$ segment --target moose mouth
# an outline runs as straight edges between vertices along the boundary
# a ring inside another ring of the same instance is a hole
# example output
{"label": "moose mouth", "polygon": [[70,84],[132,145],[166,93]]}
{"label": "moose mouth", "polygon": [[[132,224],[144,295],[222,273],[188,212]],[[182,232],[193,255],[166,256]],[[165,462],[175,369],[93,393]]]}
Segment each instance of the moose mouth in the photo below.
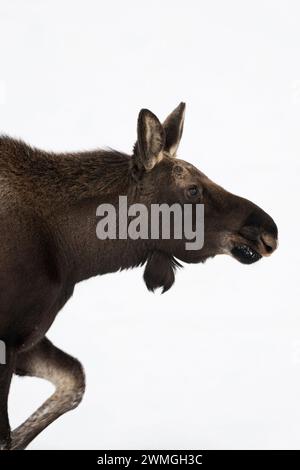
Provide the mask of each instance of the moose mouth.
{"label": "moose mouth", "polygon": [[258,253],[258,252],[248,245],[244,244],[241,244],[234,246],[231,251],[231,254],[240,262],[244,264],[250,264],[254,263],[262,258],[262,255]]}

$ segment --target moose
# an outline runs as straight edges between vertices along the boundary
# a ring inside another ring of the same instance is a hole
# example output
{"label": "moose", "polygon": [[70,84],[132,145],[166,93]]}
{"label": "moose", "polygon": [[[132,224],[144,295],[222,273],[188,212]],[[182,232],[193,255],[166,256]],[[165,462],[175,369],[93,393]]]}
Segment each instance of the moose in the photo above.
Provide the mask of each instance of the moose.
{"label": "moose", "polygon": [[[0,308],[0,340],[6,345],[6,361],[0,365],[0,450],[25,449],[33,439],[58,417],[78,406],[86,389],[84,371],[80,362],[53,345],[46,335],[57,314],[72,295],[75,284],[90,277],[145,265],[144,278],[147,288],[152,291],[158,288],[168,291],[174,282],[176,269],[180,263],[198,263],[220,254],[228,254],[243,264],[251,264],[272,253],[277,247],[278,229],[272,218],[254,203],[225,190],[192,165],[176,157],[184,125],[185,104],[181,103],[162,123],[150,110],[143,109],[139,113],[137,127],[137,140],[130,155],[109,149],[69,153],[51,153],[34,148],[21,141],[5,136],[0,137],[1,223],[0,242],[1,271]],[[149,206],[154,203],[204,205],[205,213],[204,244],[200,250],[187,250],[184,239],[99,239],[96,235],[97,218],[96,211],[100,203],[116,204],[120,195],[126,195],[129,203],[141,203]],[[11,381],[13,374],[43,378],[55,384],[55,391],[26,421],[14,430],[10,429],[7,404]]]}

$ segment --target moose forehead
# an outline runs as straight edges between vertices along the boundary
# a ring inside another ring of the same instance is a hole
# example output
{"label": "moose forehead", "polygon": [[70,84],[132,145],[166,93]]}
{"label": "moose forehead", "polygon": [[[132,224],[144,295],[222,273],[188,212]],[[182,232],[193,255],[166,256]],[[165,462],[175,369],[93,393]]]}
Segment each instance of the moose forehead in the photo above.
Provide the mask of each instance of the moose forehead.
{"label": "moose forehead", "polygon": [[206,181],[209,182],[209,180],[206,175],[199,170],[194,166],[188,162],[177,158],[176,159],[165,156],[164,160],[167,164],[171,172],[172,178],[179,185],[186,184],[187,182],[191,182],[197,184],[197,183]]}

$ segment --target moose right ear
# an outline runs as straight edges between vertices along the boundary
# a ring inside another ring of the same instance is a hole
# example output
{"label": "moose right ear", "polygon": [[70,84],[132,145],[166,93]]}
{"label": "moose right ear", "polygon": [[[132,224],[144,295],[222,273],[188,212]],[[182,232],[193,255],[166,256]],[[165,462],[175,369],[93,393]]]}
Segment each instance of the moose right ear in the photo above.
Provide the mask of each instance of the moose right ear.
{"label": "moose right ear", "polygon": [[143,166],[146,170],[150,170],[162,159],[165,140],[165,132],[162,125],[157,117],[150,111],[146,109],[142,109],[139,113],[137,131],[138,137],[137,144],[135,148],[136,157],[139,161],[138,163]]}
{"label": "moose right ear", "polygon": [[181,102],[167,118],[164,122],[163,125],[166,134],[165,149],[172,157],[175,157],[182,135],[184,122],[185,110],[185,103]]}

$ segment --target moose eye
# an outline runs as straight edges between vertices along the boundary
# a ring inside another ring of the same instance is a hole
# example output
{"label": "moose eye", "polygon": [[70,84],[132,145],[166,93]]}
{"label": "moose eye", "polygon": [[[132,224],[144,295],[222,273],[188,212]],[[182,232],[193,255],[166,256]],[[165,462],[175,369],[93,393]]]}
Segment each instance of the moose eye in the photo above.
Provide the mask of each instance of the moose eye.
{"label": "moose eye", "polygon": [[199,194],[199,190],[197,186],[194,185],[189,188],[188,189],[188,194],[190,197],[194,197],[198,195]]}

